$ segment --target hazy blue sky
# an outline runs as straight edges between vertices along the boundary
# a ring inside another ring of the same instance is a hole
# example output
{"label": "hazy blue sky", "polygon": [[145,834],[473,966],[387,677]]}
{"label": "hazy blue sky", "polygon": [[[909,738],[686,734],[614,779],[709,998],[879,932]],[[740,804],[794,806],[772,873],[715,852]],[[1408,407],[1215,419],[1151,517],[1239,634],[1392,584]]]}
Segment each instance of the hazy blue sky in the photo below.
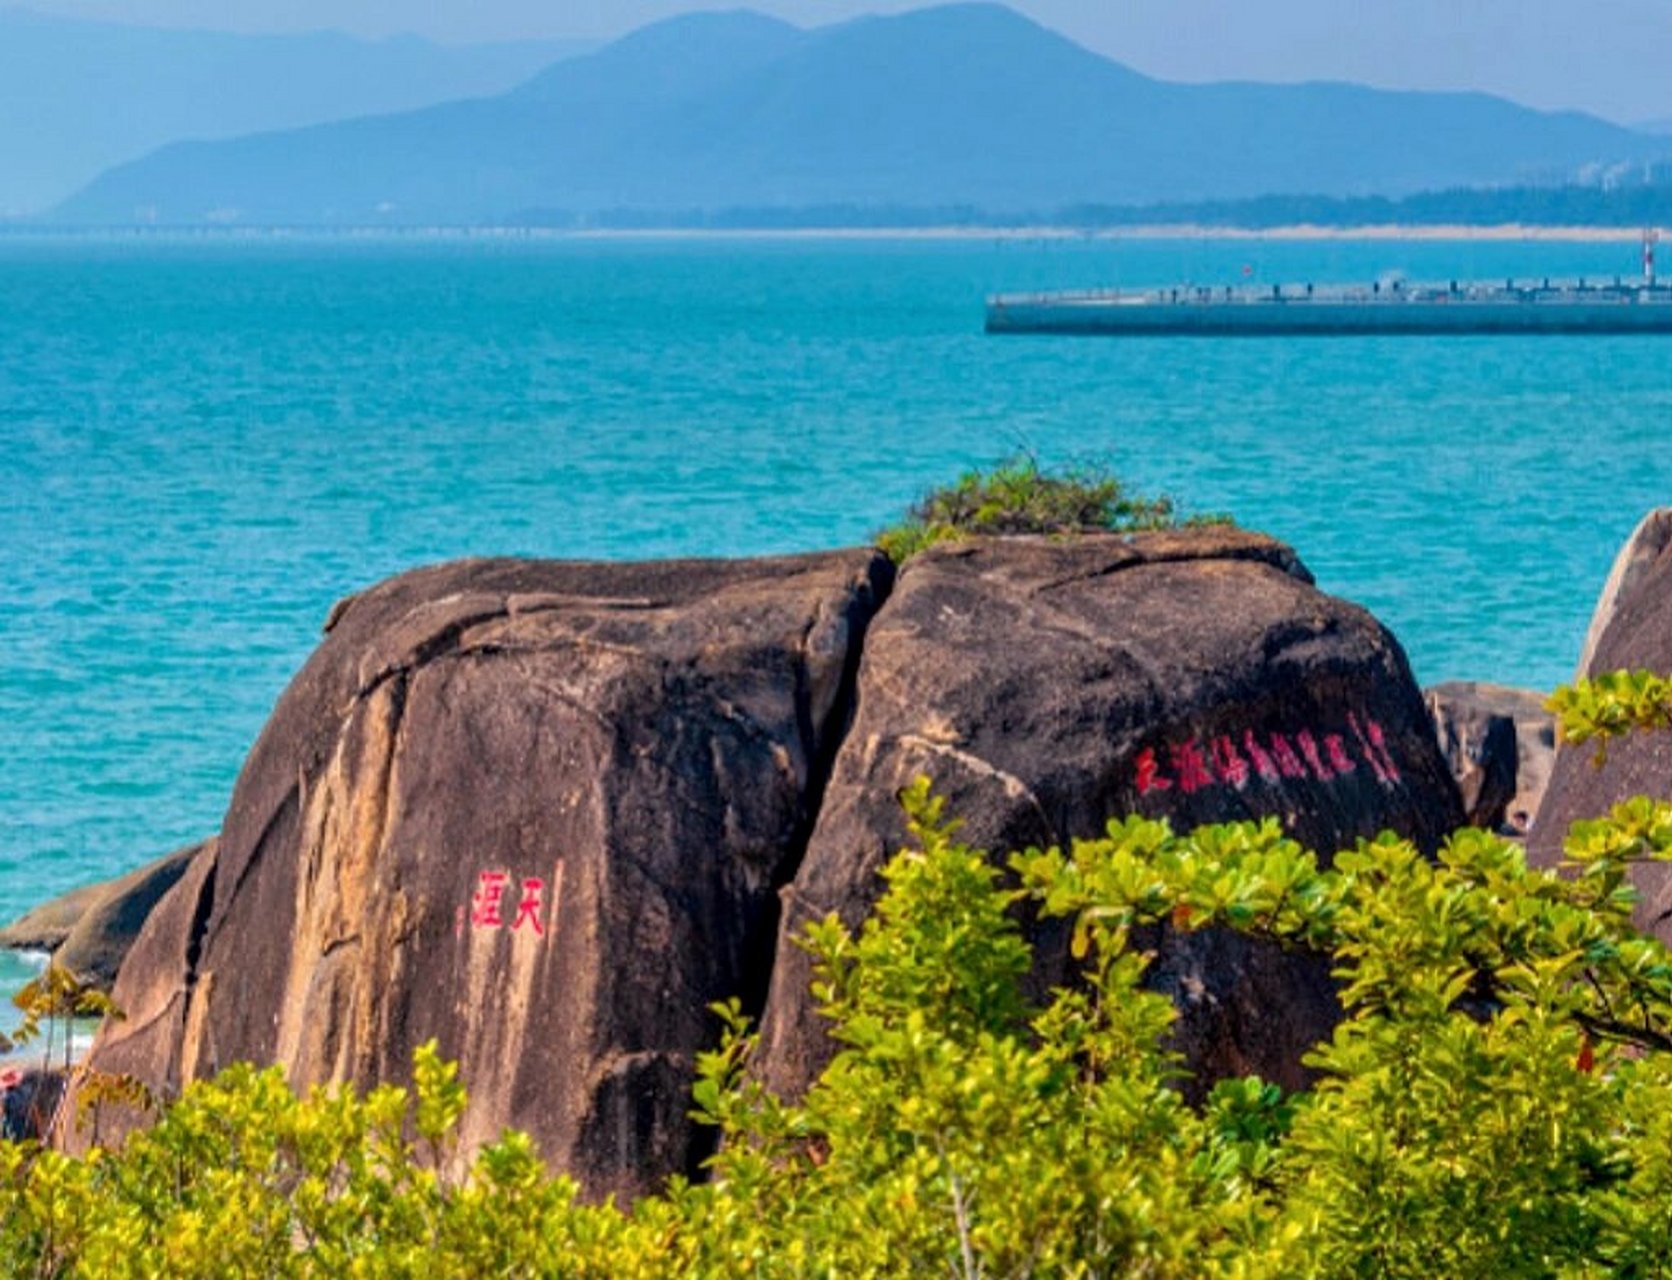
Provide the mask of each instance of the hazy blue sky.
{"label": "hazy blue sky", "polygon": [[[1485,89],[1540,107],[1579,107],[1627,122],[1672,116],[1672,0],[1014,0],[1014,6],[1097,50],[1153,75],[1181,79],[1346,79],[1388,87]],[[28,0],[29,7],[51,12],[138,22],[255,31],[337,28],[371,36],[410,31],[447,41],[528,36],[612,36],[673,12],[739,5],[672,0],[370,0]],[[889,0],[759,0],[749,6],[807,24],[921,6]]]}

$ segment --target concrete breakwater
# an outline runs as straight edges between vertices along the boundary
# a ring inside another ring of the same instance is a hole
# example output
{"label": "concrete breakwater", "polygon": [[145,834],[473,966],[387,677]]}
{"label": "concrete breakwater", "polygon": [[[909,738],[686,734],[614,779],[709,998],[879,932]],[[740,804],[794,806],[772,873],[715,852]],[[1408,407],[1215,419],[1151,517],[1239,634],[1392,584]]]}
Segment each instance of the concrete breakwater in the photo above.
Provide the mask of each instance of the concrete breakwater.
{"label": "concrete breakwater", "polygon": [[1135,291],[1082,291],[994,296],[987,301],[985,325],[987,333],[1126,336],[1297,336],[1501,334],[1564,335],[1672,334],[1672,288],[1652,282],[1596,285],[1584,281],[1522,285],[1512,280],[1499,284],[1352,287],[1178,288]]}

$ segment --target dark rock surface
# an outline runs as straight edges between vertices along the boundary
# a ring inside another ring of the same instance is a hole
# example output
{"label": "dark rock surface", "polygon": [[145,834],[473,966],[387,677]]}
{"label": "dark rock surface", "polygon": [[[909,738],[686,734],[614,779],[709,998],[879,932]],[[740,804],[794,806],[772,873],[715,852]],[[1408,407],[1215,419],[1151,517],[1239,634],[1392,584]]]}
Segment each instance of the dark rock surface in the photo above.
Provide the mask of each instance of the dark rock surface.
{"label": "dark rock surface", "polygon": [[[101,1030],[88,1061],[110,1075],[131,1075],[152,1088],[171,1094],[199,1074],[195,1069],[201,1026],[187,1027],[197,975],[195,965],[218,871],[219,840],[210,840],[169,892],[156,904],[138,938],[125,957],[111,995],[124,1017]],[[90,1109],[86,1126],[62,1131],[57,1138],[69,1150],[84,1150],[91,1142],[112,1143],[146,1118],[111,1102]]]}
{"label": "dark rock surface", "polygon": [[1554,718],[1544,707],[1544,693],[1479,682],[1446,682],[1427,689],[1424,695],[1442,751],[1461,791],[1469,824],[1523,838],[1531,829],[1553,766],[1556,748]]}
{"label": "dark rock surface", "polygon": [[63,1071],[0,1061],[0,1139],[19,1141],[44,1139],[56,1121],[65,1091],[66,1076]]}
{"label": "dark rock surface", "polygon": [[461,1129],[466,1153],[510,1125],[532,1132],[548,1158],[597,1193],[641,1191],[700,1159],[710,1138],[688,1118],[693,1055],[716,1037],[708,1003],[741,993],[760,999],[774,938],[778,889],[799,858],[843,722],[859,640],[893,573],[877,553],[860,551],[773,560],[598,564],[472,560],[413,572],[361,593],[334,612],[328,636],[287,690],[240,774],[214,860],[200,860],[159,910],[121,973],[115,996],[130,1014],[95,1045],[90,1064],[169,1091],[239,1059],[282,1063],[295,1085],[406,1079],[414,1047],[433,1036],[460,1067],[473,1099]]}
{"label": "dark rock surface", "polygon": [[79,887],[34,908],[0,930],[0,948],[52,952],[61,945],[75,925],[93,904],[102,898],[108,887],[108,881]]}
{"label": "dark rock surface", "polygon": [[[823,1058],[823,1035],[807,1005],[806,966],[779,928],[832,908],[856,922],[876,896],[875,871],[904,834],[895,793],[919,773],[929,773],[972,839],[997,851],[1099,833],[1110,816],[1136,810],[1180,824],[1273,814],[1324,853],[1391,826],[1431,846],[1462,820],[1461,806],[1399,646],[1365,611],[1317,592],[1290,549],[1253,534],[1217,529],[1142,536],[968,543],[927,552],[899,574],[869,550],[758,561],[613,564],[470,561],[404,574],[333,609],[327,637],[285,693],[240,775],[219,843],[195,859],[156,909],[122,967],[113,995],[128,1017],[102,1034],[89,1064],[168,1092],[239,1059],[282,1063],[294,1084],[405,1080],[413,1047],[434,1036],[471,1090],[460,1158],[510,1124],[595,1195],[639,1192],[697,1164],[711,1138],[688,1119],[693,1057],[718,1034],[707,1003],[735,995],[768,1011],[762,1067],[780,1084],[798,1089]],[[1205,1077],[1246,1070],[1298,1084],[1298,1058],[1338,1016],[1324,963],[1213,934],[1160,938],[1152,980],[1184,1010],[1178,1043]],[[1041,930],[1040,985],[1068,974],[1062,938]],[[139,1117],[104,1114],[89,1140],[109,1141]]]}
{"label": "dark rock surface", "polygon": [[[1621,553],[1593,623],[1593,639],[1581,675],[1589,677],[1620,669],[1648,669],[1662,675],[1672,674],[1672,537],[1672,510],[1662,509],[1645,519]],[[1641,793],[1661,798],[1672,796],[1672,732],[1636,733],[1610,744],[1600,765],[1595,745],[1559,746],[1548,786],[1529,843],[1529,858],[1535,865],[1550,866],[1560,860],[1563,840],[1573,821],[1599,816],[1616,803]],[[1659,864],[1635,868],[1633,878],[1642,895],[1636,914],[1637,926],[1672,943],[1672,867]]]}
{"label": "dark rock surface", "polygon": [[[788,937],[828,911],[857,926],[879,893],[878,868],[906,837],[895,795],[925,773],[964,823],[960,838],[998,852],[1099,834],[1110,816],[1133,812],[1169,817],[1181,829],[1205,822],[1276,815],[1302,841],[1326,854],[1390,827],[1433,847],[1462,820],[1461,805],[1401,650],[1366,611],[1318,592],[1290,549],[1258,535],[1215,529],[1145,536],[963,543],[935,549],[908,563],[866,639],[855,721],[839,756],[805,860],[789,891],[764,1026],[760,1070],[769,1083],[791,1093],[803,1088],[827,1058],[828,1044],[808,996],[809,960]],[[1272,1079],[1298,1084],[1300,1053],[1328,1031],[1338,1014],[1323,964],[1266,953],[1234,938],[1191,938],[1164,943],[1151,978],[1181,1006],[1180,1047],[1207,1074],[1254,1069]]]}
{"label": "dark rock surface", "polygon": [[154,907],[184,874],[192,858],[214,841],[210,840],[175,851],[113,880],[78,888],[31,911],[0,932],[0,947],[52,951],[54,962],[76,973],[86,983],[109,992],[122,961]]}
{"label": "dark rock surface", "polygon": [[54,961],[77,975],[84,982],[109,992],[124,958],[138,936],[151,912],[186,872],[193,860],[201,856],[211,856],[215,838],[178,850],[109,884],[104,892],[79,919],[54,954]]}

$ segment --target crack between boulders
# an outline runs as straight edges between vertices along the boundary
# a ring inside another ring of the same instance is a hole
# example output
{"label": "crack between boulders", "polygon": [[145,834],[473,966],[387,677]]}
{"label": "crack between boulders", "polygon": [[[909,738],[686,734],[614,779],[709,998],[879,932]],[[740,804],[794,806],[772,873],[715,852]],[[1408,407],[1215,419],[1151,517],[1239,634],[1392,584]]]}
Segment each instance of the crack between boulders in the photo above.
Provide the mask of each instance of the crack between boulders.
{"label": "crack between boulders", "polygon": [[814,731],[811,679],[805,656],[819,618],[810,619],[799,638],[803,660],[798,667],[794,692],[797,726],[811,746],[800,818],[790,837],[785,854],[770,879],[769,912],[760,927],[760,937],[750,950],[756,958],[744,963],[745,989],[738,994],[748,1018],[757,1022],[762,1016],[774,974],[779,934],[783,917],[783,891],[794,885],[820,818],[828,785],[858,713],[858,676],[870,630],[891,598],[898,574],[893,564],[885,562],[881,570],[868,574],[875,600],[863,615],[851,605],[850,635],[837,690],[821,736]]}
{"label": "crack between boulders", "polygon": [[[858,715],[858,675],[870,629],[881,615],[893,593],[899,570],[885,560],[880,569],[867,574],[875,597],[868,611],[853,618],[841,675],[822,737],[814,731],[811,676],[807,664],[808,647],[820,619],[815,615],[802,630],[799,641],[802,660],[797,666],[794,698],[797,727],[811,747],[801,815],[791,835],[785,855],[771,877],[766,909],[753,942],[745,946],[738,999],[751,1025],[760,1026],[775,973],[779,937],[784,917],[784,891],[792,887],[804,860],[822,812],[825,795],[842,748]],[[719,1148],[719,1131],[706,1130],[689,1134],[685,1173],[695,1181],[702,1178],[708,1158]]]}
{"label": "crack between boulders", "polygon": [[186,1031],[191,1027],[192,1008],[199,979],[198,967],[207,938],[209,920],[212,913],[216,886],[219,877],[221,849],[217,846],[214,860],[200,886],[186,931],[186,945],[183,959],[184,975],[180,1013],[181,1034],[174,1050],[180,1055],[175,1065],[183,1072]]}
{"label": "crack between boulders", "polygon": [[[858,676],[870,630],[887,606],[898,574],[891,564],[873,583],[876,599],[868,614],[853,622],[847,652],[822,742],[814,733],[811,686],[805,656],[797,672],[795,696],[797,721],[814,747],[809,759],[802,819],[791,838],[789,852],[772,880],[776,891],[794,882],[822,812],[824,799],[838,757],[858,714]],[[810,620],[801,637],[801,648],[804,656],[818,619]]]}

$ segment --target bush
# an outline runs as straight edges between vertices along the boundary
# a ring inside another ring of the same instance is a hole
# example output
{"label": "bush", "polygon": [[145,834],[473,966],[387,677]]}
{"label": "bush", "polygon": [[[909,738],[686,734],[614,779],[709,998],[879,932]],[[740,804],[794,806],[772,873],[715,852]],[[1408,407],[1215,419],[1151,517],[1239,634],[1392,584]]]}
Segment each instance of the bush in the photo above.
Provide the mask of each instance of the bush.
{"label": "bush", "polygon": [[[1433,861],[1391,834],[1340,853],[1327,868],[1270,822],[1204,827],[1184,836],[1145,818],[1112,821],[1102,838],[1013,855],[1005,869],[963,843],[922,782],[903,796],[915,841],[888,865],[886,895],[857,935],[830,918],[807,931],[820,1001],[842,1049],[801,1105],[785,1104],[748,1073],[755,1042],[736,1003],[721,1007],[722,1041],[699,1062],[696,1111],[723,1134],[705,1183],[673,1183],[627,1209],[578,1203],[572,1182],[548,1176],[526,1137],[510,1133],[478,1154],[468,1175],[446,1176],[465,1093],[431,1045],[416,1055],[413,1089],[318,1089],[298,1100],[276,1072],[237,1067],[187,1093],[123,1151],[80,1158],[0,1144],[0,1257],[12,1274],[50,1276],[557,1276],[1353,1277],[1654,1276],[1672,1272],[1672,954],[1630,928],[1632,863],[1672,859],[1672,806],[1640,798],[1574,830],[1561,874],[1528,870],[1520,847],[1484,831],[1460,831]],[[1319,1084],[1294,1096],[1256,1079],[1222,1081],[1199,1110],[1184,1104],[1165,1039],[1173,1009],[1142,987],[1146,958],[1133,939],[1153,926],[1223,929],[1334,955],[1347,1018],[1311,1058]],[[1030,961],[1017,906],[1066,921],[1085,981],[1030,1005],[1021,986]],[[1566,697],[1575,736],[1606,736],[1662,716],[1666,700],[1641,683],[1583,685]]]}
{"label": "bush", "polygon": [[[911,507],[904,521],[876,535],[877,545],[898,564],[932,545],[972,535],[1069,534],[1103,531],[1129,532],[1177,527],[1180,522],[1173,499],[1163,496],[1151,498],[1129,493],[1122,482],[1104,467],[1086,464],[1059,470],[1043,470],[1032,456],[1020,454],[987,471],[969,470],[953,485],[930,492]],[[1200,517],[1188,523],[1229,523],[1224,517]]]}

